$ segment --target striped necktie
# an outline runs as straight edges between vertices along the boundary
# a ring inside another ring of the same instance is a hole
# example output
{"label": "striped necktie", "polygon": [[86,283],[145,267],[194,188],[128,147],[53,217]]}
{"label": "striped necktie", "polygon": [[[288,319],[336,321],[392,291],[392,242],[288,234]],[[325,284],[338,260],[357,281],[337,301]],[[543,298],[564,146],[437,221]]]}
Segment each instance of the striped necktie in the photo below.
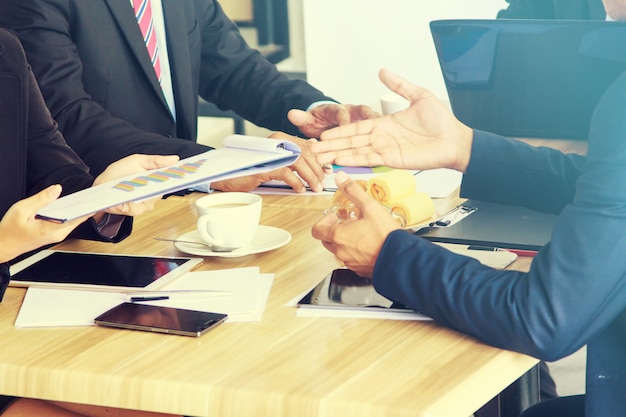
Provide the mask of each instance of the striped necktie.
{"label": "striped necktie", "polygon": [[136,17],[148,51],[155,73],[160,85],[162,81],[162,78],[157,41],[155,30],[152,17],[151,3],[150,0],[134,0],[133,5]]}

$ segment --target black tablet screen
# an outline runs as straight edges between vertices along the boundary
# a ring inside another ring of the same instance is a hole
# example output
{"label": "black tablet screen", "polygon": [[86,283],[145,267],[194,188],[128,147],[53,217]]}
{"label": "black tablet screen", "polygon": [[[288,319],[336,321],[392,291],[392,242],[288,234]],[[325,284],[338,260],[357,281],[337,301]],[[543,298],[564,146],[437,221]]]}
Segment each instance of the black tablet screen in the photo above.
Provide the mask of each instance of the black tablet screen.
{"label": "black tablet screen", "polygon": [[53,252],[53,253],[12,276],[10,280],[34,282],[70,284],[88,284],[130,287],[144,287],[180,266],[190,259],[184,258],[169,258],[79,253]]}

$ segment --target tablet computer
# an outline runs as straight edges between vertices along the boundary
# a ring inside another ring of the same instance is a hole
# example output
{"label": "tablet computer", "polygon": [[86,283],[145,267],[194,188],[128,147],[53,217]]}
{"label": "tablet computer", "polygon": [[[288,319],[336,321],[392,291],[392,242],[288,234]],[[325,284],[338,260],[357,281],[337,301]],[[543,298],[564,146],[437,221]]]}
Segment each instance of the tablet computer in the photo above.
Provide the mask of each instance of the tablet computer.
{"label": "tablet computer", "polygon": [[202,258],[142,256],[136,255],[90,253],[50,250],[44,250],[15,264],[10,267],[11,275],[10,285],[23,287],[32,286],[44,287],[85,288],[97,289],[101,291],[112,291],[153,290],[161,288],[172,280],[191,270],[202,262]]}
{"label": "tablet computer", "polygon": [[309,308],[336,309],[347,309],[355,311],[389,311],[403,313],[415,314],[415,311],[406,306],[392,301],[379,294],[374,288],[372,280],[361,277],[351,270],[346,268],[339,268],[334,270],[322,281],[302,298],[297,304],[298,307]]}

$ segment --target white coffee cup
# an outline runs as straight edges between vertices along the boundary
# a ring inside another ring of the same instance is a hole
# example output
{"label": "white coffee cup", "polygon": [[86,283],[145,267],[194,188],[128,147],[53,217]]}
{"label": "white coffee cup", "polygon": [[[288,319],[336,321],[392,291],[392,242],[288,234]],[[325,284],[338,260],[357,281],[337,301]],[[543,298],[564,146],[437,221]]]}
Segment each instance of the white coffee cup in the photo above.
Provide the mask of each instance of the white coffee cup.
{"label": "white coffee cup", "polygon": [[198,215],[197,230],[202,241],[211,246],[213,251],[231,251],[250,244],[258,228],[262,207],[262,199],[259,195],[240,192],[224,192],[205,196],[197,200],[195,204]]}
{"label": "white coffee cup", "polygon": [[395,93],[389,93],[384,95],[380,99],[380,103],[383,116],[384,115],[389,115],[403,110],[409,107],[409,101],[403,97]]}

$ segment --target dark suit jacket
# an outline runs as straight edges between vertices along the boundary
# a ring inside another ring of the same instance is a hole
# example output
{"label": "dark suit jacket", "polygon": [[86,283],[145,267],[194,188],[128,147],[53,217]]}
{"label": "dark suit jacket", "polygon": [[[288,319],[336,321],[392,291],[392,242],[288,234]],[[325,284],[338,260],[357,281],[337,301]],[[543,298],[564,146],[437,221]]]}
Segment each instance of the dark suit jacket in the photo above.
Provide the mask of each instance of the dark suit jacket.
{"label": "dark suit jacket", "polygon": [[507,9],[500,11],[498,18],[552,19],[581,20],[603,20],[607,17],[601,0],[505,0],[510,4]]}
{"label": "dark suit jacket", "polygon": [[550,243],[534,258],[529,272],[503,271],[492,270],[471,259],[451,253],[421,238],[402,231],[393,232],[386,240],[376,264],[373,279],[375,287],[382,295],[410,306],[444,324],[474,336],[491,345],[524,353],[549,361],[571,354],[587,343],[586,417],[610,417],[623,415],[626,408],[626,235],[626,102],[626,73],[609,88],[600,101],[591,122],[587,157],[567,155],[545,148],[537,148],[475,130],[471,159],[463,181],[462,192],[464,196],[484,200],[523,205],[559,214]]}
{"label": "dark suit jacket", "polygon": [[[9,207],[16,202],[53,184],[62,184],[64,195],[91,186],[93,179],[87,167],[67,145],[52,119],[26,61],[23,51],[16,37],[1,29],[0,31],[0,218],[5,214]],[[110,240],[98,235],[92,219],[76,230],[73,236],[102,240]],[[126,218],[120,233],[114,240],[117,241],[131,233],[132,218]]]}
{"label": "dark suit jacket", "polygon": [[[305,109],[315,101],[329,99],[303,81],[289,80],[255,50],[248,47],[236,27],[224,14],[215,0],[162,0],[177,113],[175,122],[170,114],[154,73],[129,0],[0,0],[0,24],[13,28],[22,42],[48,105],[67,141],[95,173],[99,173],[109,163],[131,153],[175,153],[184,157],[206,151],[206,147],[192,143],[196,138],[198,95],[224,109],[231,109],[258,125],[297,134],[296,128],[287,121],[286,114],[290,108]],[[173,137],[187,139],[178,142]]]}

